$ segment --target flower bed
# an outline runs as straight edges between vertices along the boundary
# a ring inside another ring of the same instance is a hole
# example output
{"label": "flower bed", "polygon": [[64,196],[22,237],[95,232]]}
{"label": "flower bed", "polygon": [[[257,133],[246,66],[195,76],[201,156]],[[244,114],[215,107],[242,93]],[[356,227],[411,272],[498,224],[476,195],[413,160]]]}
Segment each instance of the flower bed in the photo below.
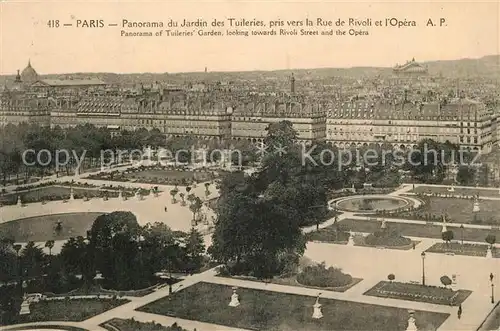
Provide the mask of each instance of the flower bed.
{"label": "flower bed", "polygon": [[104,328],[110,331],[189,331],[179,326],[175,323],[170,326],[164,326],[160,324],[153,322],[147,322],[147,323],[136,321],[133,319],[128,319],[114,318],[100,325]]}
{"label": "flower bed", "polygon": [[[457,242],[453,242],[448,244],[446,243],[437,243],[430,247],[426,252],[437,253],[443,253],[441,254],[451,253],[459,255],[477,256],[484,257],[486,256],[488,245],[476,244],[470,244],[466,243],[463,245]],[[494,247],[491,254],[496,257],[496,251]]]}
{"label": "flower bed", "polygon": [[435,304],[457,306],[461,304],[473,292],[466,290],[453,291],[452,289],[432,286],[426,286],[418,284],[382,281],[364,293],[364,295],[396,299],[429,303]]}
{"label": "flower bed", "polygon": [[343,273],[340,269],[332,267],[327,269],[324,263],[316,265],[310,266],[306,266],[297,276],[297,282],[303,285],[317,287],[342,287],[351,284],[353,280],[352,276],[348,274]]}

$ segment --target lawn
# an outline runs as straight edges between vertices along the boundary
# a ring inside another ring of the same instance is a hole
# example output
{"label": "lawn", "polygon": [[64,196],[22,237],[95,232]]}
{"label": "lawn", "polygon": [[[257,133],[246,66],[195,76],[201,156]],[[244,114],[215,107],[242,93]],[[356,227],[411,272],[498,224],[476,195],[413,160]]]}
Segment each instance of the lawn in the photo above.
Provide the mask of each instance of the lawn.
{"label": "lawn", "polygon": [[[16,204],[19,196],[21,199],[22,203],[59,200],[69,199],[70,197],[71,187],[55,186],[48,186],[44,187],[36,188],[26,191],[9,194],[0,197],[0,204]],[[76,200],[85,196],[89,198],[101,197],[104,195],[104,191],[98,189],[92,188],[87,189],[83,188],[73,188],[74,197]],[[118,191],[106,191],[106,195],[109,197],[118,197]]]}
{"label": "lawn", "polygon": [[[430,247],[426,252],[437,253],[442,253],[444,254],[449,253],[453,253],[457,255],[478,256],[485,257],[487,252],[488,245],[470,244],[465,243],[463,246],[458,242],[453,242],[448,244],[446,243],[437,243]],[[492,255],[497,255],[492,252]]]}
{"label": "lawn", "polygon": [[100,173],[88,176],[89,179],[105,180],[112,181],[119,181],[123,182],[129,181],[154,184],[169,184],[167,185],[180,184],[185,185],[194,182],[202,182],[212,180],[215,178],[213,172],[209,171],[200,171],[180,170],[156,168],[151,168],[149,169],[133,169],[111,173]]}
{"label": "lawn", "polygon": [[454,291],[448,288],[431,286],[426,286],[419,284],[415,284],[395,282],[382,281],[364,293],[364,295],[387,298],[429,303],[434,304],[458,306],[473,292],[466,290],[462,290]]}
{"label": "lawn", "polygon": [[479,224],[488,224],[500,226],[500,201],[488,200],[483,200],[479,202],[480,211],[475,213],[472,212],[473,206],[473,201],[469,199],[430,197],[426,197],[426,201],[422,208],[415,212],[417,215],[412,217],[408,212],[402,215],[396,214],[385,216],[391,218],[401,218],[424,219],[427,214],[433,215],[438,217],[442,217],[442,215],[448,215],[449,222],[464,224],[470,223]]}
{"label": "lawn", "polygon": [[487,190],[489,189],[465,188],[461,188],[455,187],[453,192],[448,191],[448,187],[423,186],[418,186],[411,190],[410,192],[418,194],[419,193],[430,193],[451,194],[460,196],[464,195],[469,196],[475,196],[479,194],[479,196],[488,197],[500,197],[499,190],[495,189]]}
{"label": "lawn", "polygon": [[[14,238],[16,242],[26,242],[30,241],[39,242],[44,242],[48,240],[65,240],[73,237],[82,236],[86,236],[86,232],[90,229],[95,219],[104,213],[92,212],[82,212],[80,213],[70,213],[46,215],[20,219],[15,220],[0,224],[0,238]],[[62,228],[60,232],[55,231],[56,225],[59,220],[61,222]]]}
{"label": "lawn", "polygon": [[9,328],[9,331],[30,331],[28,330],[37,331],[45,330],[54,331],[54,330],[61,331],[92,331],[90,330],[78,327],[64,325],[50,324],[34,324],[29,327],[23,326],[25,327],[15,327]]}
{"label": "lawn", "polygon": [[[409,315],[407,310],[392,307],[373,305],[347,301],[320,299],[322,306],[323,318],[317,320],[312,318],[313,308],[316,298],[312,297],[243,288],[236,290],[240,297],[240,306],[234,308],[228,306],[233,289],[229,286],[201,282],[175,293],[170,297],[164,298],[138,309],[150,313],[170,316],[239,328],[254,330],[291,330],[303,331],[360,330],[406,330]],[[450,314],[417,311],[415,315],[417,327],[422,331],[435,330],[448,318]]]}
{"label": "lawn", "polygon": [[121,299],[74,299],[72,300],[60,300],[42,301],[30,305],[31,314],[20,316],[20,323],[24,323],[48,321],[73,321],[77,322],[82,321],[129,302],[129,300]]}
{"label": "lawn", "polygon": [[[442,238],[442,226],[430,224],[421,225],[417,224],[399,223],[386,221],[386,225],[391,229],[395,229],[404,236],[415,237],[433,238],[440,239]],[[488,234],[492,234],[496,236],[496,238],[500,238],[500,230],[475,229],[469,228],[465,228],[462,230],[458,227],[453,227],[449,226],[448,229],[454,232],[454,236],[455,240],[461,240],[463,231],[463,240],[466,241],[485,242],[485,239]],[[378,221],[352,219],[346,219],[339,221],[339,225],[356,232],[372,233],[380,228],[382,222]],[[328,227],[319,231],[318,237],[325,238],[327,242],[332,240],[327,240],[332,236],[331,232],[334,235],[333,227]]]}

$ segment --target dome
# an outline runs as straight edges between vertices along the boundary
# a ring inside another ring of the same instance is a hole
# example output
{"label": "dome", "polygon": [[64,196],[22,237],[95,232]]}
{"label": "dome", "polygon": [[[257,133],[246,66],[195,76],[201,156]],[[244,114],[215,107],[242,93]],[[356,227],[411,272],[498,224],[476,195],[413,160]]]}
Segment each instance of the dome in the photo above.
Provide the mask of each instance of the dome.
{"label": "dome", "polygon": [[31,65],[30,61],[29,60],[27,67],[22,71],[21,75],[21,79],[23,83],[35,83],[37,80],[38,82],[38,75]]}

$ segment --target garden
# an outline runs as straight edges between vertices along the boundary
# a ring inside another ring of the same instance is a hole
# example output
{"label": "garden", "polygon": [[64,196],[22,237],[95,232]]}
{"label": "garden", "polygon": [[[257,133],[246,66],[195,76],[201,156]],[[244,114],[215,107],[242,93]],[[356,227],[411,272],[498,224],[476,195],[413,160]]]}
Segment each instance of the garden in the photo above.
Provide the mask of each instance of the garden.
{"label": "garden", "polygon": [[[418,224],[391,222],[387,221],[388,226],[405,236],[442,239],[442,225],[426,224]],[[500,230],[481,229],[464,227],[464,228],[448,226],[448,230],[454,231],[454,236],[456,240],[472,241],[479,242],[484,242],[486,237],[493,234],[496,238],[500,238]],[[372,233],[379,229],[380,229],[382,222],[378,220],[358,219],[344,219],[338,222],[340,227],[356,232]],[[307,234],[311,237],[325,239],[318,241],[334,242],[335,238],[333,225],[322,229],[315,235],[313,233]]]}
{"label": "garden", "polygon": [[467,224],[479,224],[500,225],[500,205],[499,201],[489,200],[480,200],[479,205],[480,211],[473,213],[474,200],[469,198],[454,198],[432,197],[420,197],[425,203],[418,209],[390,214],[379,213],[378,216],[382,215],[389,218],[395,218],[430,221],[441,221],[443,216],[446,216],[447,221],[454,223]]}
{"label": "garden", "polygon": [[[341,269],[333,267],[326,268],[325,262],[318,264],[306,258],[302,257],[297,267],[293,271],[283,273],[282,275],[273,277],[265,280],[267,282],[275,284],[328,290],[338,292],[344,292],[363,280],[360,278],[355,278],[348,274],[344,273]],[[221,267],[218,276],[223,277],[233,278],[260,282],[264,281],[255,277],[250,276],[232,275],[229,273],[227,268]]]}
{"label": "garden", "polygon": [[[425,251],[431,253],[454,254],[459,255],[476,256],[485,257],[488,249],[488,245],[484,244],[472,244],[466,243],[462,244],[458,242],[452,242],[448,243],[436,243]],[[492,256],[497,257],[500,255],[494,247],[492,250]]]}
{"label": "garden", "polygon": [[429,286],[418,284],[389,281],[381,281],[373,287],[363,294],[365,295],[386,298],[429,303],[433,304],[458,306],[465,301],[472,292],[467,290],[462,290],[454,291],[450,288],[433,286]]}
{"label": "garden", "polygon": [[175,323],[170,326],[164,326],[158,323],[152,322],[140,322],[133,319],[127,319],[115,318],[106,322],[101,325],[104,328],[110,331],[188,331]]}
{"label": "garden", "polygon": [[192,169],[181,166],[148,166],[132,167],[123,171],[102,172],[90,175],[85,179],[102,180],[124,182],[133,182],[154,184],[163,185],[179,185],[184,186],[202,182],[211,181],[217,178],[217,174],[212,171],[205,169]]}
{"label": "garden", "polygon": [[[138,309],[145,312],[222,325],[253,330],[301,330],[316,331],[345,330],[391,330],[398,331],[406,329],[409,315],[408,310],[399,308],[328,299],[318,299],[322,306],[323,318],[319,319],[312,319],[313,307],[317,297],[290,294],[244,288],[237,289],[241,304],[237,307],[227,307],[234,289],[230,286],[201,282]],[[448,314],[418,311],[415,314],[416,323],[419,330],[424,331],[436,330],[450,316]]]}
{"label": "garden", "polygon": [[20,315],[18,323],[24,323],[48,321],[73,321],[77,322],[82,321],[129,302],[129,300],[112,298],[112,299],[103,298],[87,299],[78,299],[66,298],[62,300],[42,300],[37,303],[31,303],[30,308],[31,313],[28,315]]}
{"label": "garden", "polygon": [[[138,189],[119,187],[121,186],[110,186],[100,187],[78,184],[80,185],[70,184],[72,186],[62,186],[54,184],[42,185],[33,187],[23,188],[23,191],[18,191],[15,193],[10,193],[0,196],[0,205],[15,205],[20,197],[22,204],[40,202],[44,203],[48,201],[59,201],[57,200],[68,201],[70,198],[72,188],[73,190],[74,199],[79,199],[88,200],[94,198],[115,198],[119,196],[119,191],[122,190],[122,196],[126,198],[134,197]],[[144,189],[139,189],[140,194],[143,196],[149,195],[152,191]],[[160,191],[156,191],[158,194]]]}
{"label": "garden", "polygon": [[14,220],[0,224],[0,238],[11,238],[18,242],[27,242],[31,241],[38,242],[45,242],[49,240],[65,240],[74,237],[81,236],[85,237],[88,231],[97,217],[103,214],[98,212],[80,212],[78,213],[69,213],[45,215]]}
{"label": "garden", "polygon": [[425,186],[418,186],[409,191],[416,194],[437,194],[452,195],[460,197],[467,196],[475,196],[479,195],[481,197],[493,197],[497,198],[500,197],[499,189],[481,189],[472,187],[468,188],[454,187],[454,190],[451,192],[449,191],[450,187]]}

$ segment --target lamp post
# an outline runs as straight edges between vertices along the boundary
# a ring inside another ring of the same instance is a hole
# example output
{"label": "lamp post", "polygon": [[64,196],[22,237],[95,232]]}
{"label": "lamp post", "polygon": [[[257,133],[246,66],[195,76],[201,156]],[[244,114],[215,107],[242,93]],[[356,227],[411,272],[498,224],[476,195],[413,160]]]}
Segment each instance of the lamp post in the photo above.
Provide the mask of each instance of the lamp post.
{"label": "lamp post", "polygon": [[422,285],[425,286],[425,256],[426,256],[425,252],[423,252],[421,253],[422,263]]}
{"label": "lamp post", "polygon": [[461,244],[463,247],[464,235],[464,226],[463,223],[460,227],[461,231]]}
{"label": "lamp post", "polygon": [[493,304],[495,303],[494,294],[494,281],[493,283],[494,276],[491,272],[490,274],[491,291],[491,303]]}

